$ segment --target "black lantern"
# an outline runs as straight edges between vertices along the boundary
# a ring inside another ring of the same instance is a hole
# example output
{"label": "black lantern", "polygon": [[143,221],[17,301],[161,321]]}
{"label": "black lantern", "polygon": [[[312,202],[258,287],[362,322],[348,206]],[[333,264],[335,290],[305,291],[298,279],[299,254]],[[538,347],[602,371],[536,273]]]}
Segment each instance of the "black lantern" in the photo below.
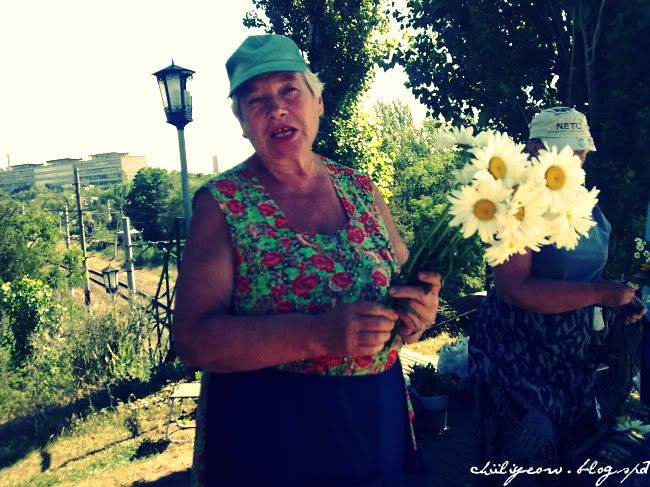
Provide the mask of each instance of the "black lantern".
{"label": "black lantern", "polygon": [[104,283],[105,288],[107,293],[115,294],[119,286],[118,273],[119,269],[109,265],[102,270],[102,275]]}
{"label": "black lantern", "polygon": [[192,102],[190,93],[187,90],[187,80],[191,78],[195,71],[175,65],[172,59],[172,65],[152,74],[157,78],[165,112],[167,118],[167,122],[181,129],[190,122],[192,121]]}

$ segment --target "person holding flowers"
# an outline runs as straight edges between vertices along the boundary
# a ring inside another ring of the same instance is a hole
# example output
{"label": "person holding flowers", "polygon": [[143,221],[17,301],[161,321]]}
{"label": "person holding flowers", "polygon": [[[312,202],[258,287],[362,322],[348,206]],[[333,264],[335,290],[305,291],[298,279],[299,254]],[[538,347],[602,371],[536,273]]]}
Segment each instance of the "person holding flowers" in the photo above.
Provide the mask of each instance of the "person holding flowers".
{"label": "person holding flowers", "polygon": [[[278,35],[249,36],[226,61],[233,111],[255,152],[241,164],[211,180],[195,197],[194,212],[177,286],[173,331],[175,347],[185,364],[204,369],[197,416],[194,471],[196,485],[412,485],[418,477],[418,464],[410,426],[409,403],[398,355],[402,343],[415,341],[436,319],[441,276],[433,271],[419,273],[420,285],[391,286],[391,280],[408,257],[408,250],[399,236],[386,203],[366,175],[313,153],[312,147],[323,111],[322,85],[290,38]],[[405,306],[394,309],[386,304],[391,298],[404,300]],[[397,337],[389,340],[397,323]]]}
{"label": "person holding flowers", "polygon": [[[635,295],[635,288],[618,281],[602,280],[601,274],[607,260],[610,225],[596,203],[597,190],[588,191],[583,187],[586,153],[596,150],[585,116],[573,108],[555,107],[539,112],[532,120],[527,148],[534,160],[533,168],[539,176],[528,180],[526,190],[517,187],[515,195],[495,218],[501,239],[492,246],[494,285],[479,310],[469,345],[470,370],[475,380],[478,435],[478,460],[480,464],[508,462],[524,467],[568,467],[576,448],[595,430],[596,413],[594,384],[595,366],[588,357],[588,345],[594,331],[602,328],[602,306],[628,310],[627,322],[638,321],[643,312]],[[491,188],[500,172],[513,176],[516,169],[525,167],[527,162],[504,157],[499,162],[493,158],[485,166],[490,175],[481,184]],[[511,485],[559,485],[563,477],[555,475],[518,476]],[[480,485],[501,485],[503,480],[495,476],[478,478]],[[498,254],[499,246],[506,247],[506,253]],[[567,227],[573,227],[574,232],[562,233]]]}

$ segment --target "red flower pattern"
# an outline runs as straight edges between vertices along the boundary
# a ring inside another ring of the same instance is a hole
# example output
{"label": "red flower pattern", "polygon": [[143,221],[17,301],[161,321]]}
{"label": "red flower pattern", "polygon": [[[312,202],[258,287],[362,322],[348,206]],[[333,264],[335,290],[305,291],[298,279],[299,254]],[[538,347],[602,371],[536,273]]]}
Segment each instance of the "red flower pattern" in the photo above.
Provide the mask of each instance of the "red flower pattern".
{"label": "red flower pattern", "polygon": [[327,256],[319,254],[317,254],[310,257],[310,261],[317,269],[322,270],[329,272],[334,272],[334,267],[335,261],[331,258]]}
{"label": "red flower pattern", "polygon": [[280,252],[271,251],[265,253],[260,264],[267,267],[274,267],[279,264],[283,260],[283,256]]}
{"label": "red flower pattern", "polygon": [[248,293],[250,290],[250,280],[245,276],[241,276],[241,274],[238,278],[237,283],[237,290],[241,293]]}
{"label": "red flower pattern", "polygon": [[368,356],[362,356],[356,357],[355,356],[354,361],[359,367],[364,368],[368,367],[370,365],[374,362],[374,357],[370,355]]}
{"label": "red flower pattern", "polygon": [[277,229],[284,228],[290,228],[289,223],[287,218],[283,216],[276,216],[275,219],[275,226]]}
{"label": "red flower pattern", "polygon": [[348,229],[347,236],[347,240],[357,244],[361,244],[365,238],[365,232],[356,226],[352,226]]}
{"label": "red flower pattern", "polygon": [[374,271],[371,275],[373,282],[379,286],[380,287],[387,287],[388,283],[388,278],[383,272],[379,271]]}
{"label": "red flower pattern", "polygon": [[371,180],[368,176],[362,175],[355,177],[355,183],[364,190],[368,192],[372,192],[372,185]]}
{"label": "red flower pattern", "polygon": [[242,202],[236,199],[233,199],[226,203],[227,207],[232,214],[244,214],[245,212],[245,208]]}
{"label": "red flower pattern", "polygon": [[[234,232],[236,287],[235,309],[242,312],[255,312],[261,306],[268,306],[268,301],[258,299],[262,291],[272,296],[271,310],[277,313],[323,313],[344,296],[356,296],[361,289],[360,299],[377,299],[384,294],[396,265],[388,249],[388,237],[379,225],[372,200],[372,184],[370,178],[351,169],[323,159],[334,182],[337,193],[350,219],[344,240],[335,243],[327,236],[318,235],[297,237],[292,232],[278,231],[291,228],[287,219],[260,188],[259,182],[250,183],[247,178],[254,178],[254,174],[242,166],[222,176],[214,182],[211,191],[221,206]],[[374,355],[346,360],[342,357],[328,356],[281,365],[277,368],[298,372],[318,374],[376,374],[388,369],[398,360],[397,349],[393,348]],[[262,232],[239,235],[238,231],[252,224]],[[334,272],[337,266],[342,272]],[[366,276],[372,277],[369,284]],[[319,303],[314,302],[317,295]]]}
{"label": "red flower pattern", "polygon": [[309,291],[315,288],[318,284],[319,280],[317,276],[313,274],[308,275],[301,275],[291,281],[292,290],[297,296],[304,297],[308,297]]}
{"label": "red flower pattern", "polygon": [[343,197],[344,198],[341,198],[342,203],[347,214],[354,214],[356,208],[347,198]]}
{"label": "red flower pattern", "polygon": [[227,197],[232,198],[236,194],[237,190],[237,186],[232,180],[228,179],[217,180],[214,184],[215,188],[222,194]]}
{"label": "red flower pattern", "polygon": [[259,203],[257,207],[263,216],[266,217],[274,215],[276,212],[275,208],[272,205],[264,203]]}
{"label": "red flower pattern", "polygon": [[340,272],[333,275],[331,280],[334,284],[340,288],[344,289],[348,287],[352,284],[352,280],[350,274],[346,272]]}

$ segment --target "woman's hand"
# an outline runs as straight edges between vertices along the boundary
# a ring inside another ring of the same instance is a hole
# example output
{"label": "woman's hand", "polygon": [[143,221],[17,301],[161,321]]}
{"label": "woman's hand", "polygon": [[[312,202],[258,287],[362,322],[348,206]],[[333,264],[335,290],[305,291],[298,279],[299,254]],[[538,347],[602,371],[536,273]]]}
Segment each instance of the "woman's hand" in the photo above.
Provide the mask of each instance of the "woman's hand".
{"label": "woman's hand", "polygon": [[354,303],[340,304],[330,310],[315,317],[320,327],[325,356],[347,356],[354,357],[372,355],[382,350],[386,341],[388,340],[399,314],[393,309],[377,303],[360,302]]}
{"label": "woman's hand", "polygon": [[423,286],[394,286],[389,289],[390,296],[407,300],[405,307],[400,305],[399,316],[402,323],[397,331],[404,343],[411,343],[416,342],[420,338],[424,331],[430,327],[435,321],[438,309],[439,299],[438,295],[441,288],[441,274],[434,272],[420,272],[418,275],[419,280],[424,283],[431,284],[428,293]]}
{"label": "woman's hand", "polygon": [[625,324],[632,324],[637,322],[646,314],[647,310],[646,305],[635,295],[630,302],[625,305],[618,308],[617,310],[620,314]]}
{"label": "woman's hand", "polygon": [[635,292],[639,287],[631,287],[620,281],[606,280],[602,280],[594,282],[595,290],[597,296],[596,303],[602,305],[610,307],[618,307],[629,304],[635,296]]}

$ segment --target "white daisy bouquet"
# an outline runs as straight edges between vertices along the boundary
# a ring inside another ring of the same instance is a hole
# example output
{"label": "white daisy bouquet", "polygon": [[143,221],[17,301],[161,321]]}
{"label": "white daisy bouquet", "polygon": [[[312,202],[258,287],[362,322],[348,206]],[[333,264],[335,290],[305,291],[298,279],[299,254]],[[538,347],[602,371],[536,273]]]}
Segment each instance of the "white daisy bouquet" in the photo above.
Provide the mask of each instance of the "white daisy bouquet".
{"label": "white daisy bouquet", "polygon": [[461,128],[450,131],[441,138],[443,142],[469,154],[469,161],[457,174],[458,186],[449,196],[451,220],[450,227],[459,226],[464,238],[477,234],[486,246],[485,258],[492,267],[502,263],[515,253],[524,253],[529,249],[538,252],[543,245],[553,244],[560,248],[574,249],[581,237],[586,236],[595,224],[591,213],[597,202],[598,189],[587,190],[584,185],[585,175],[580,160],[568,146],[560,151],[553,147],[530,159],[524,151],[524,145],[515,143],[506,133],[486,131],[473,136],[473,128]]}
{"label": "white daisy bouquet", "polygon": [[431,270],[440,272],[444,280],[472,247],[470,238],[477,235],[486,246],[484,257],[491,266],[500,265],[516,253],[524,254],[528,249],[538,252],[543,245],[553,244],[560,248],[574,249],[581,237],[586,236],[595,224],[591,213],[597,202],[598,189],[587,190],[584,185],[585,175],[580,160],[568,146],[559,151],[554,147],[531,159],[524,151],[524,145],[515,143],[506,133],[487,131],[475,134],[472,128],[459,127],[442,134],[438,137],[438,147],[455,149],[464,165],[454,174],[456,183],[441,214],[435,217],[418,232],[408,260],[399,274],[392,279],[393,284],[416,284],[419,270]]}

